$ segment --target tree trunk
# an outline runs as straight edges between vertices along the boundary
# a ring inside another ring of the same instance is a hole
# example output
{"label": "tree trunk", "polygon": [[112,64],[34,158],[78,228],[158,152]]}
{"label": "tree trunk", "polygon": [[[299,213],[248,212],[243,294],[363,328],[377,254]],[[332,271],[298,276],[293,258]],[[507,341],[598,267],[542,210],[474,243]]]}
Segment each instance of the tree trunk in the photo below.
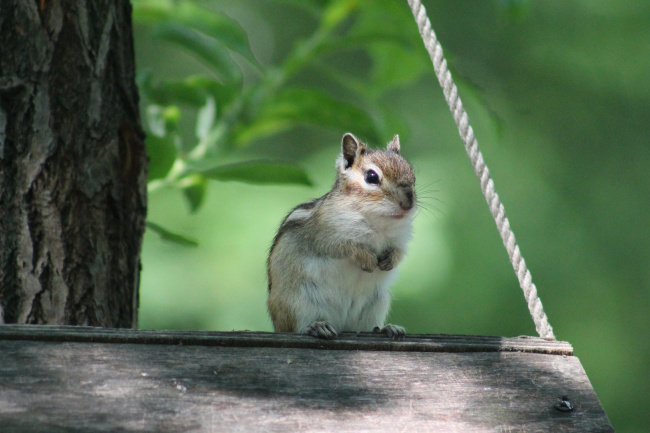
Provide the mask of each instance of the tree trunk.
{"label": "tree trunk", "polygon": [[146,211],[146,157],[138,111],[138,96],[134,78],[134,60],[130,2],[126,0],[0,0],[0,213],[0,323],[63,324],[117,327],[135,327],[137,317],[137,295],[140,267],[139,258]]}

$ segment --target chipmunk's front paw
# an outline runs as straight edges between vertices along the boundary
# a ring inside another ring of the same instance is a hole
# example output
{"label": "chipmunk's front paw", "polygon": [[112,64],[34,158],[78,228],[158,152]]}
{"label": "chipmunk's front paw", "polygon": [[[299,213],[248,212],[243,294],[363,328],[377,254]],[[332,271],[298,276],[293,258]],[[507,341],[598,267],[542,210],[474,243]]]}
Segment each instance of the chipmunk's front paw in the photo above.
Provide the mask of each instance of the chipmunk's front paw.
{"label": "chipmunk's front paw", "polygon": [[379,333],[387,335],[390,338],[394,340],[400,340],[404,338],[405,334],[405,329],[400,326],[391,324],[387,324],[387,325],[380,329],[379,327],[375,327],[373,331],[375,333]]}
{"label": "chipmunk's front paw", "polygon": [[378,257],[378,266],[380,270],[385,271],[392,270],[395,265],[393,262],[393,250],[390,249],[385,251],[380,255]]}
{"label": "chipmunk's front paw", "polygon": [[402,255],[400,251],[396,249],[391,249],[384,250],[378,257],[378,266],[380,270],[384,271],[388,271],[396,267],[400,260]]}
{"label": "chipmunk's front paw", "polygon": [[373,272],[377,268],[378,264],[378,258],[374,255],[365,250],[361,250],[355,254],[355,260],[362,270],[366,272]]}
{"label": "chipmunk's front paw", "polygon": [[306,327],[302,332],[302,334],[308,335],[316,338],[329,340],[334,339],[338,336],[338,332],[336,330],[332,325],[325,321],[315,321]]}

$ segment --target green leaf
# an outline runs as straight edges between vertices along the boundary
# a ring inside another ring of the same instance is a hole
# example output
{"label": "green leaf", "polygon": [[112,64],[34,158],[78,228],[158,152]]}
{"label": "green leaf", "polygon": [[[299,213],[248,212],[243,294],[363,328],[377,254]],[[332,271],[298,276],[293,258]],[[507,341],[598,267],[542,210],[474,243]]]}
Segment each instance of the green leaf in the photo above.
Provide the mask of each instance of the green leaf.
{"label": "green leaf", "polygon": [[330,2],[323,12],[322,25],[323,30],[330,30],[337,26],[343,21],[350,16],[353,11],[358,7],[358,0],[335,0]]}
{"label": "green leaf", "polygon": [[301,125],[310,125],[335,129],[340,132],[353,132],[359,136],[376,142],[380,140],[380,135],[372,118],[362,109],[354,105],[334,99],[328,94],[319,90],[299,88],[292,88],[278,93],[263,107],[257,118],[252,124],[240,127],[235,133],[234,139],[240,144],[244,144],[252,140],[267,136]]}
{"label": "green leaf", "polygon": [[192,2],[184,1],[179,3],[176,11],[178,20],[186,25],[201,31],[224,44],[227,48],[241,55],[254,65],[260,67],[259,63],[251,51],[246,31],[240,25],[240,24],[224,14],[216,11],[200,7]]}
{"label": "green leaf", "polygon": [[133,10],[132,14],[134,22],[148,24],[156,24],[168,20],[172,17],[176,2],[171,0],[132,0]]}
{"label": "green leaf", "polygon": [[303,169],[292,163],[257,160],[223,165],[203,170],[201,170],[201,174],[208,178],[223,181],[237,181],[256,184],[297,184],[311,186],[313,185],[306,173]]}
{"label": "green leaf", "polygon": [[145,114],[147,122],[147,125],[153,134],[162,137],[167,135],[171,132],[176,131],[181,117],[181,113],[177,106],[170,106],[164,107],[157,105],[148,105]]}
{"label": "green leaf", "polygon": [[191,247],[196,247],[200,244],[195,240],[180,234],[172,232],[161,226],[157,224],[150,221],[146,221],[146,227],[155,232],[164,240],[172,242],[182,246]]}
{"label": "green leaf", "polygon": [[217,113],[217,109],[216,104],[214,98],[208,97],[205,105],[198,111],[195,129],[195,135],[199,140],[203,140],[211,130],[214,124],[216,117]]}
{"label": "green leaf", "polygon": [[195,213],[202,206],[204,202],[208,184],[207,180],[205,177],[198,175],[192,175],[194,176],[189,176],[181,180],[178,184],[182,189],[183,194],[190,208],[190,213]]}
{"label": "green leaf", "polygon": [[150,81],[143,81],[140,88],[144,91],[149,99],[153,102],[160,105],[183,104],[189,105],[198,108],[206,104],[206,99],[210,96],[214,98],[218,107],[224,108],[232,101],[239,91],[237,86],[229,85],[225,85],[219,82],[203,76],[191,76],[179,81],[171,81],[154,84]]}
{"label": "green leaf", "polygon": [[166,177],[174,162],[177,156],[177,152],[173,136],[169,135],[161,137],[151,134],[149,134],[146,139],[147,154],[149,158],[148,180],[152,180]]}
{"label": "green leaf", "polygon": [[202,7],[191,1],[171,2],[167,0],[134,1],[134,10],[133,15],[135,20],[145,23],[154,24],[174,22],[199,31],[222,44],[229,49],[239,54],[259,69],[260,65],[251,51],[246,31],[235,21],[223,13],[210,9]]}
{"label": "green leaf", "polygon": [[153,33],[158,37],[171,43],[177,44],[193,54],[198,58],[202,60],[212,67],[216,75],[225,83],[241,83],[242,74],[238,64],[231,58],[227,49],[218,41],[206,37],[195,30],[186,26],[175,23],[170,22],[159,25]]}
{"label": "green leaf", "polygon": [[[430,64],[418,33],[409,9],[399,2],[392,0],[374,0],[370,2],[359,1],[356,5],[355,19],[347,32],[326,39],[320,49],[320,54],[342,50],[363,49],[368,52],[372,63],[372,68],[368,77],[361,77],[365,88],[360,93],[367,95],[374,99],[394,87],[410,83],[418,79],[424,72],[429,70]],[[346,70],[345,66],[340,68],[343,74],[351,77],[348,81],[359,79],[359,70]]]}
{"label": "green leaf", "polygon": [[185,85],[191,88],[199,88],[204,90],[208,95],[213,96],[219,107],[226,107],[239,93],[239,88],[232,85],[228,86],[206,77],[198,76],[189,76],[184,81]]}

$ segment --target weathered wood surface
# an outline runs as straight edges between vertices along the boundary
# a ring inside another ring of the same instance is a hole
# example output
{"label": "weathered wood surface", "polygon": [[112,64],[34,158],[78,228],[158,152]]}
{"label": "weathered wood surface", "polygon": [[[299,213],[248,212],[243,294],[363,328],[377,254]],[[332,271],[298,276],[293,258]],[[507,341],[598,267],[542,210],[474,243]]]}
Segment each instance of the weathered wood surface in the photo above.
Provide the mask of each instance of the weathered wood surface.
{"label": "weathered wood surface", "polygon": [[[0,432],[156,431],[173,432],[267,431],[272,432],[299,431],[465,432],[512,431],[609,432],[613,430],[570,344],[529,337],[509,338],[437,335],[413,335],[398,343],[370,334],[346,335],[336,342],[324,342],[301,336],[242,332],[231,333],[132,331],[83,328],[0,326]],[[554,407],[565,394],[576,409],[564,413]]]}
{"label": "weathered wood surface", "polygon": [[141,330],[137,331],[91,327],[51,326],[9,325],[0,327],[0,339],[38,340],[43,341],[125,343],[144,344],[166,344],[253,347],[284,347],[341,350],[425,351],[444,352],[461,352],[478,351],[482,352],[509,351],[566,355],[573,355],[573,350],[570,343],[525,336],[512,338],[487,336],[424,334],[411,334],[401,341],[392,341],[384,336],[370,333],[344,333],[338,340],[327,341],[310,338],[290,333],[277,333],[242,331],[222,332],[168,331]]}

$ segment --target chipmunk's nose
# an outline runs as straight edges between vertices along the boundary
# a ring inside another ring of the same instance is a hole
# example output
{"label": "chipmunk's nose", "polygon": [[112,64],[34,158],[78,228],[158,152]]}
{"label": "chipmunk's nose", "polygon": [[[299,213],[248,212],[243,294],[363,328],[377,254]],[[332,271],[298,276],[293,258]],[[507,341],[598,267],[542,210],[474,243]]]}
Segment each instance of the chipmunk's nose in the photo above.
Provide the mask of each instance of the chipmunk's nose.
{"label": "chipmunk's nose", "polygon": [[403,210],[407,211],[413,208],[415,201],[414,193],[412,187],[406,187],[402,189],[402,195],[400,201],[400,206]]}

